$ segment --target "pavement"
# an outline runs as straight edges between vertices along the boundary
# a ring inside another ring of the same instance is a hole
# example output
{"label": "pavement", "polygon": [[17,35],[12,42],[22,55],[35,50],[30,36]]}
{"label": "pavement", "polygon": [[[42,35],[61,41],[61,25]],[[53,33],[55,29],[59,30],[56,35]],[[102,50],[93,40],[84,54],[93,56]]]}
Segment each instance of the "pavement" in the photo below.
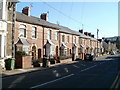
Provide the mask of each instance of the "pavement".
{"label": "pavement", "polygon": [[[118,76],[119,76],[118,72],[120,69],[120,67],[118,71],[118,62],[119,64],[120,62],[120,56],[115,56],[113,55],[106,57],[98,57],[100,58],[104,58],[104,60],[88,61],[79,60],[73,63],[61,64],[47,68],[43,70],[37,70],[30,72],[29,70],[29,73],[21,74],[18,75],[14,74],[14,76],[9,75],[9,77],[6,77],[2,78],[2,87],[3,89],[12,88],[28,88],[32,89],[37,88],[110,88],[119,87],[119,80]],[[65,62],[67,61],[62,61]],[[118,90],[120,90],[119,88]]]}
{"label": "pavement", "polygon": [[66,60],[61,60],[61,63],[58,63],[49,65],[49,67],[35,67],[23,69],[20,69],[8,70],[2,72],[2,78],[5,77],[14,76],[12,75],[17,75],[21,74],[28,73],[36,71],[40,70],[39,71],[41,70],[50,69],[61,65],[70,64],[78,62],[79,61],[72,61],[72,59],[64,59]]}
{"label": "pavement", "polygon": [[[36,71],[40,70],[39,71],[41,70],[50,69],[61,65],[70,64],[78,62],[79,61],[72,61],[71,57],[70,59],[61,60],[61,63],[58,63],[49,65],[49,67],[36,67],[24,69],[17,69],[11,70],[7,70],[3,72],[2,73],[2,77],[7,77],[11,76],[16,75],[27,73],[33,72]],[[105,56],[106,57],[111,55],[106,55],[102,56],[97,57],[96,61],[97,60],[104,60]]]}

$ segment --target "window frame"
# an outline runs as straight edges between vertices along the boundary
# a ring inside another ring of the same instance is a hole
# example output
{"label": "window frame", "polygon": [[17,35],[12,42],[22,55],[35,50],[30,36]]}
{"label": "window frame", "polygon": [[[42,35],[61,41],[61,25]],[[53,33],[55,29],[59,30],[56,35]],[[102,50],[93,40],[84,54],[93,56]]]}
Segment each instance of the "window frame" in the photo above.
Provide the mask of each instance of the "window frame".
{"label": "window frame", "polygon": [[[32,39],[36,39],[37,37],[37,27],[33,26],[32,28],[32,32],[30,33],[33,35],[31,35]],[[34,36],[33,34],[34,32]],[[33,28],[34,28],[34,29],[33,30]]]}
{"label": "window frame", "polygon": [[62,35],[62,42],[65,42],[65,35]]}
{"label": "window frame", "polygon": [[[22,24],[20,24],[19,29],[19,37],[23,37],[26,38],[27,36],[27,31],[26,33],[27,29],[26,31],[26,25]],[[20,35],[24,34],[23,35],[23,36]],[[23,31],[22,32],[22,30],[23,30]]]}
{"label": "window frame", "polygon": [[67,42],[70,43],[70,36],[67,36]]}
{"label": "window frame", "polygon": [[56,35],[56,40],[59,40],[59,32],[57,30]]}
{"label": "window frame", "polygon": [[50,28],[47,32],[47,36],[48,40],[51,40],[52,38],[52,30]]}

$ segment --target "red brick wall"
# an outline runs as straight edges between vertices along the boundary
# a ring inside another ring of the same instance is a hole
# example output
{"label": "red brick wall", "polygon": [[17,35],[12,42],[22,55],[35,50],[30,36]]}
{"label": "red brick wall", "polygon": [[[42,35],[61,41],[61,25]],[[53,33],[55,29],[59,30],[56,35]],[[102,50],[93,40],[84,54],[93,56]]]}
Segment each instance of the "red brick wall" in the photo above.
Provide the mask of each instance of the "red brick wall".
{"label": "red brick wall", "polygon": [[[42,41],[43,43],[42,39],[43,41],[42,34],[43,36],[42,32],[43,34],[43,28],[41,26],[35,25],[30,24],[17,21],[16,22],[15,27],[16,25],[15,30],[15,43],[18,41],[19,37],[19,30],[20,24],[22,24],[26,25],[26,38],[31,45],[30,50],[31,52],[32,50],[32,46],[34,46],[35,44],[36,48],[36,58],[38,58],[38,49],[41,49],[41,52],[43,48]],[[32,36],[31,32],[32,34],[32,27],[36,27],[37,29],[37,38],[33,39]],[[42,51],[41,53],[42,55],[40,56],[43,56]]]}
{"label": "red brick wall", "polygon": [[18,68],[31,68],[32,66],[32,56],[16,56],[15,59],[16,59],[15,62],[15,66]]}
{"label": "red brick wall", "polygon": [[28,68],[32,67],[32,56],[23,56],[22,59],[22,68]]}

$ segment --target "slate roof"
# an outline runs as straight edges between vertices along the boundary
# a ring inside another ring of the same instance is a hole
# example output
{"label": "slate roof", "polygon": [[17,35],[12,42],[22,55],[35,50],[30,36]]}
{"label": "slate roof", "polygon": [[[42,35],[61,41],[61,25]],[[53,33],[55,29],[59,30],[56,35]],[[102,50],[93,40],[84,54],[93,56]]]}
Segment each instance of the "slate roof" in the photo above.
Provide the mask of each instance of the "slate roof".
{"label": "slate roof", "polygon": [[19,38],[18,42],[16,44],[29,45],[31,44],[24,38]]}
{"label": "slate roof", "polygon": [[22,13],[18,12],[16,12],[16,20],[19,21],[33,24],[42,26],[50,28],[54,28],[60,30],[60,32],[66,33],[74,35],[77,35],[81,37],[82,38],[90,39],[96,41],[98,40],[89,36],[87,36],[77,31],[73,30],[72,30],[69,28],[61,25],[55,24],[49,22],[33,16],[28,16]]}
{"label": "slate roof", "polygon": [[29,23],[38,25],[42,26],[47,27],[58,29],[59,29],[58,25],[51,23],[36,17],[32,16],[28,16],[22,13],[18,12],[16,12],[16,20],[19,21]]}
{"label": "slate roof", "polygon": [[9,2],[14,2],[18,3],[20,1],[16,0],[6,0]]}
{"label": "slate roof", "polygon": [[79,35],[81,38],[90,39],[94,41],[96,41],[98,40],[92,37],[88,36],[87,36],[77,31],[73,30],[70,29],[70,28],[63,26],[59,26],[60,28],[60,32],[71,34],[75,35]]}

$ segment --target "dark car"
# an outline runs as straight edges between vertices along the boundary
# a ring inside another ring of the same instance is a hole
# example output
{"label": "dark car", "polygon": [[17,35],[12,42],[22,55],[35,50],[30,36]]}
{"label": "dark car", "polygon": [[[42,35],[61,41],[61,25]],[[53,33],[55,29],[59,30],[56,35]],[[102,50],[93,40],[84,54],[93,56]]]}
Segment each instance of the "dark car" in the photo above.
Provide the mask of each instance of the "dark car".
{"label": "dark car", "polygon": [[95,55],[93,54],[86,54],[85,56],[85,60],[87,60],[91,61],[95,60]]}

